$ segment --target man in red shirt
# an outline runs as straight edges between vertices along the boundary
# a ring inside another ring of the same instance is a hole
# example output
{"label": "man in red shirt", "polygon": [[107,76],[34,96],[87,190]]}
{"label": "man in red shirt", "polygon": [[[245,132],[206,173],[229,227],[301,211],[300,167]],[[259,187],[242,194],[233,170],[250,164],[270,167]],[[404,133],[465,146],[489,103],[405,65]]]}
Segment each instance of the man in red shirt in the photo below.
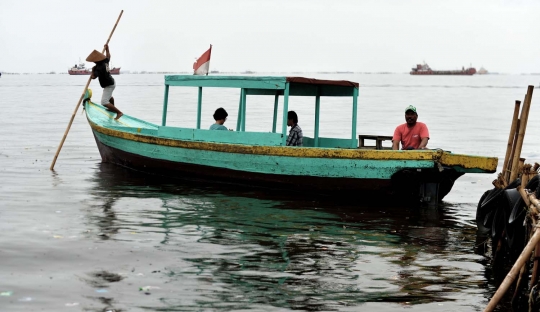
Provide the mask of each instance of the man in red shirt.
{"label": "man in red shirt", "polygon": [[392,150],[399,150],[399,145],[401,141],[402,150],[427,149],[426,148],[429,138],[429,134],[427,126],[421,122],[417,122],[418,115],[415,107],[411,105],[405,109],[405,117],[406,123],[400,125],[396,127],[392,141],[393,143]]}

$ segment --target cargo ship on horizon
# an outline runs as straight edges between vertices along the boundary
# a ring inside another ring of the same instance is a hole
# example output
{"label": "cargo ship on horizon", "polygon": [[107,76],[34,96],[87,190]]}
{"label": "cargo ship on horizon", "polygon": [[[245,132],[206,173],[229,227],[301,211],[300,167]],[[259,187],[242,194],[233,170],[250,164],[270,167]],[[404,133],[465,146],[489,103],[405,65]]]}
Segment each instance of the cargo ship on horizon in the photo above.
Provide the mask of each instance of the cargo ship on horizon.
{"label": "cargo ship on horizon", "polygon": [[472,67],[470,67],[466,69],[463,66],[461,70],[433,70],[425,63],[423,64],[419,64],[414,68],[412,68],[411,75],[473,75],[476,73],[476,69]]}

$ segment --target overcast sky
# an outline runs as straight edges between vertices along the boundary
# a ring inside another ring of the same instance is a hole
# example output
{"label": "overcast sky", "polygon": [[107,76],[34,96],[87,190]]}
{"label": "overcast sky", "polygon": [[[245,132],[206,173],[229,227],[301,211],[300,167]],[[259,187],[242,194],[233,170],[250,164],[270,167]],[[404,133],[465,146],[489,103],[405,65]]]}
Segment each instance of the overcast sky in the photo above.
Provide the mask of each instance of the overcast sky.
{"label": "overcast sky", "polygon": [[194,60],[213,44],[210,70],[231,71],[285,72],[302,71],[407,72],[416,64],[425,61],[434,69],[455,69],[471,65],[477,68],[484,67],[489,71],[505,73],[540,73],[540,1],[536,0],[413,1],[395,0],[386,1],[342,0],[162,0],[156,1],[128,0],[124,1],[78,0],[0,0],[0,72],[64,72],[80,59],[84,60],[93,49],[101,51],[121,11],[125,10],[110,43],[112,65],[135,71],[191,71]]}

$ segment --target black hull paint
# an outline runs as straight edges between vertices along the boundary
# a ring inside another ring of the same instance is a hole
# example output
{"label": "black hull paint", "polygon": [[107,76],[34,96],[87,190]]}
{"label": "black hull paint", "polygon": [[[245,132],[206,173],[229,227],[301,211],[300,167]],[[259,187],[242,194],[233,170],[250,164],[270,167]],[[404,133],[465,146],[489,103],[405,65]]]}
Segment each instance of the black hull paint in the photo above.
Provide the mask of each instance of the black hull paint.
{"label": "black hull paint", "polygon": [[442,172],[435,168],[428,170],[403,170],[395,174],[391,180],[371,179],[335,178],[327,178],[307,176],[272,175],[191,164],[151,158],[127,152],[105,145],[94,135],[103,162],[113,163],[130,169],[151,174],[183,179],[217,181],[224,183],[235,183],[252,187],[261,187],[291,191],[310,192],[314,194],[322,194],[357,197],[363,201],[374,198],[378,201],[396,200],[410,202],[426,201],[426,185],[431,185],[432,194],[434,186],[436,194],[431,195],[431,201],[439,202],[451,189],[455,180],[463,174],[451,169],[447,169]]}

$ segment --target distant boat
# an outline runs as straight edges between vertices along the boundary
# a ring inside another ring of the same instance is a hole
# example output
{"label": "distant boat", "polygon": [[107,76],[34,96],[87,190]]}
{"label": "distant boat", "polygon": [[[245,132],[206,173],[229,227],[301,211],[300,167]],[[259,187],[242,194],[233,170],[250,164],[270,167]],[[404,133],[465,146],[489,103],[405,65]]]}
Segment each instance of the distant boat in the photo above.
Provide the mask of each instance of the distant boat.
{"label": "distant boat", "polygon": [[481,67],[478,71],[477,74],[481,75],[488,74],[488,72],[485,68]]}
{"label": "distant boat", "polygon": [[[67,71],[71,75],[90,75],[92,70],[85,67],[85,63],[81,62],[78,63],[80,64],[75,64],[72,68]],[[115,67],[110,70],[111,75],[119,75],[120,73],[120,67],[118,68]]]}
{"label": "distant boat", "polygon": [[429,66],[429,65],[425,63],[423,64],[417,64],[416,68],[412,68],[411,75],[473,75],[476,73],[476,69],[472,67],[466,69],[462,66],[462,70],[432,70]]}

